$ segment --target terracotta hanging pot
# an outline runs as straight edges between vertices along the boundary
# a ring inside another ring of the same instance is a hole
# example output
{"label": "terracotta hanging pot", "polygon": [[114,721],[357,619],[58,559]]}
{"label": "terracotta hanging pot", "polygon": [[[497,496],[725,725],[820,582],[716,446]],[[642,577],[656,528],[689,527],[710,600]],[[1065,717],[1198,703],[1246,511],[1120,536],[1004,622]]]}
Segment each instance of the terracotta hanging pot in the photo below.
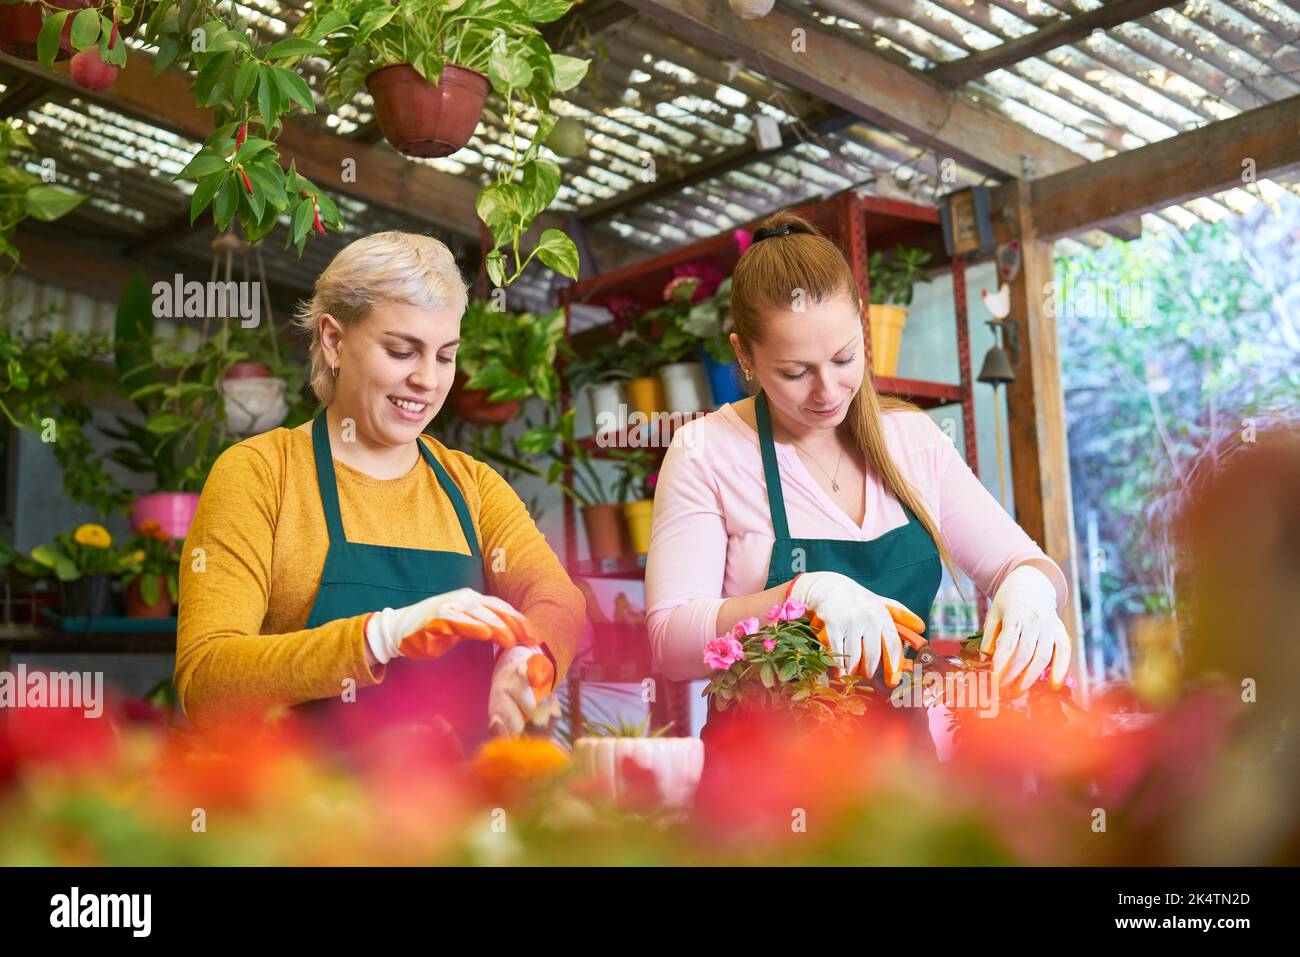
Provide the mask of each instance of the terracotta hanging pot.
{"label": "terracotta hanging pot", "polygon": [[[92,6],[92,0],[46,0],[45,4],[24,2],[0,4],[0,51],[13,57],[33,61],[37,61],[37,39],[44,19],[46,6],[63,10],[79,10]],[[56,55],[57,60],[68,59],[74,52],[71,42],[72,15],[65,20],[60,38],[59,49]]]}
{"label": "terracotta hanging pot", "polygon": [[397,64],[376,70],[367,77],[366,84],[374,100],[376,119],[386,140],[403,154],[420,157],[440,157],[454,153],[466,145],[475,130],[482,112],[489,88],[488,78],[482,73],[451,64],[445,66],[436,85],[431,84],[409,64]]}

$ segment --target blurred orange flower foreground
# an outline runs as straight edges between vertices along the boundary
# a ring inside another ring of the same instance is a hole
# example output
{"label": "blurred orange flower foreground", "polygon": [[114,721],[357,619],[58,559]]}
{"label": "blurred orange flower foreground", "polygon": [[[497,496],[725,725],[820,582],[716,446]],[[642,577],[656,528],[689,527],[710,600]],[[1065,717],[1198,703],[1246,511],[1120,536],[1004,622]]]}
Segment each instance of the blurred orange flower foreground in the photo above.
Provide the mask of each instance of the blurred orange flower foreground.
{"label": "blurred orange flower foreground", "polygon": [[[467,759],[421,731],[396,729],[365,749],[345,755],[321,750],[291,718],[240,723],[202,732],[171,727],[164,714],[137,702],[109,701],[99,717],[60,707],[0,710],[0,865],[286,865],[498,863],[689,864],[947,864],[1196,863],[1202,847],[1187,837],[1206,827],[1205,795],[1234,772],[1230,747],[1241,709],[1224,695],[1200,690],[1141,722],[1107,704],[1043,715],[1008,705],[997,716],[967,720],[952,759],[942,763],[916,745],[914,716],[874,700],[861,729],[851,734],[798,731],[771,717],[736,723],[706,744],[706,770],[691,814],[665,813],[648,800],[614,804],[575,775],[566,748],[544,738],[495,739]],[[1294,809],[1278,819],[1274,854],[1283,854]]]}

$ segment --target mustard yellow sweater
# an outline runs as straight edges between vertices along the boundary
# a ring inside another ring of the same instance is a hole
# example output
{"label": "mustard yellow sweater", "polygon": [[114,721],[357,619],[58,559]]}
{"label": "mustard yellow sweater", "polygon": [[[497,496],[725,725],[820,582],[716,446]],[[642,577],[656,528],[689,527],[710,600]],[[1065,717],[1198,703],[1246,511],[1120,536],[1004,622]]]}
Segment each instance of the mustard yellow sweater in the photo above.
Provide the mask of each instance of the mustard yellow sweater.
{"label": "mustard yellow sweater", "polygon": [[[196,725],[226,714],[263,710],[338,695],[347,677],[361,689],[382,682],[386,666],[367,666],[362,614],[305,630],[330,543],[317,482],[311,435],[279,427],[233,446],[218,458],[203,489],[181,560],[175,683],[183,712]],[[557,684],[575,657],[585,613],[584,600],[520,500],[503,478],[486,465],[425,435],[423,439],[460,489],[470,513],[484,560],[486,592],[507,600],[534,624],[557,665]],[[454,509],[422,456],[408,475],[389,480],[375,479],[335,459],[341,517],[350,542],[470,553]]]}

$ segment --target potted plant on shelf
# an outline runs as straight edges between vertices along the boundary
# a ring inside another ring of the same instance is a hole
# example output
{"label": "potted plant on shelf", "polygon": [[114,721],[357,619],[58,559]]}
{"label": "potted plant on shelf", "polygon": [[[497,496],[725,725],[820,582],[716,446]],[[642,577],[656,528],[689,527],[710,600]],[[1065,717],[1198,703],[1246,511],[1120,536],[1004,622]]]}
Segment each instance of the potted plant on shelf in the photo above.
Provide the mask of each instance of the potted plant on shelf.
{"label": "potted plant on shelf", "polygon": [[900,342],[916,283],[930,281],[924,267],[931,258],[931,254],[917,248],[897,247],[887,262],[883,251],[876,251],[868,258],[869,290],[868,319],[871,337],[873,374],[883,376],[896,376]]}
{"label": "potted plant on shelf", "polygon": [[[572,6],[571,0],[421,0],[393,4],[385,0],[326,0],[315,5],[295,27],[295,33],[314,42],[323,39],[330,70],[323,92],[332,109],[350,101],[365,85],[373,96],[378,125],[388,141],[405,154],[442,157],[462,148],[473,134],[490,88],[504,104],[504,116],[490,115],[509,132],[510,158],[495,164],[494,179],[478,196],[476,210],[493,235],[493,247],[485,257],[489,277],[497,286],[508,286],[535,258],[570,279],[578,276],[577,248],[562,230],[544,229],[533,251],[524,257],[519,245],[534,221],[553,202],[562,180],[558,165],[540,156],[540,148],[559,120],[550,110],[551,97],[576,87],[586,73],[589,61],[553,53],[534,24],[559,20]],[[528,145],[520,151],[523,123],[534,126]]]}
{"label": "potted plant on shelf", "polygon": [[155,520],[149,519],[141,523],[136,535],[127,545],[125,550],[123,582],[126,586],[127,604],[127,618],[170,618],[178,597],[179,555],[176,541]]}
{"label": "potted plant on shelf", "polygon": [[0,541],[0,574],[4,581],[3,612],[0,616],[0,625],[7,626],[18,624],[39,623],[39,612],[42,607],[56,607],[60,593],[47,585],[53,577],[50,569],[24,554],[8,542]]}
{"label": "potted plant on shelf", "polygon": [[653,516],[653,490],[658,471],[658,457],[647,448],[610,449],[609,456],[621,473],[616,488],[616,496],[622,507],[630,537],[632,552],[638,556],[648,553]]}
{"label": "potted plant on shelf", "polygon": [[[626,558],[632,555],[627,525],[618,495],[626,495],[626,483],[617,486],[612,496],[595,463],[593,455],[574,438],[574,422],[576,410],[570,407],[552,420],[552,407],[547,407],[547,421],[529,428],[513,442],[516,454],[509,454],[497,448],[483,448],[483,455],[499,465],[540,478],[555,486],[581,508],[591,559],[595,561]],[[525,456],[538,456],[550,464],[544,469],[530,462]],[[572,488],[563,481],[566,473],[571,476]]]}
{"label": "potted plant on shelf", "polygon": [[453,402],[457,414],[464,420],[478,424],[502,424],[514,418],[522,401],[534,396],[550,401],[558,395],[560,386],[556,363],[569,349],[564,341],[564,312],[560,308],[544,314],[506,312],[483,300],[471,300],[462,322],[461,344],[457,356],[458,367]]}
{"label": "potted plant on shelf", "polygon": [[54,542],[39,546],[30,553],[33,560],[51,570],[60,582],[62,614],[66,617],[100,617],[109,613],[111,604],[111,582],[124,566],[124,557],[113,545],[111,536],[105,528],[97,524],[84,524],[72,532],[63,531],[57,534]]}

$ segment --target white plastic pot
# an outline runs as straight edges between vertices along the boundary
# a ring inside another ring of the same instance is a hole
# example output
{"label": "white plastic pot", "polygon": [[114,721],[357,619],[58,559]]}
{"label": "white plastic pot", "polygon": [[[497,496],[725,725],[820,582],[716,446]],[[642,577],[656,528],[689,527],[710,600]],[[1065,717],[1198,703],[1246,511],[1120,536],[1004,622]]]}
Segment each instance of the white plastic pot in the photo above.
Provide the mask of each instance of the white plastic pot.
{"label": "white plastic pot", "polygon": [[665,808],[686,809],[692,804],[703,768],[704,752],[702,740],[696,737],[580,737],[574,743],[572,758],[574,769],[578,776],[598,783],[602,792],[617,803],[628,790],[624,782],[624,760],[629,759],[653,774]]}
{"label": "white plastic pot", "polygon": [[664,388],[668,413],[692,413],[713,408],[712,395],[704,365],[698,362],[683,362],[662,366],[659,372]]}
{"label": "white plastic pot", "polygon": [[590,385],[588,392],[593,418],[593,428],[597,435],[604,433],[617,434],[626,428],[628,411],[621,383],[615,381]]}
{"label": "white plastic pot", "polygon": [[289,410],[289,405],[285,398],[286,383],[284,379],[275,377],[224,378],[219,385],[224,396],[227,425],[235,434],[246,437],[268,431],[282,423]]}
{"label": "white plastic pot", "polygon": [[738,17],[748,20],[758,19],[767,15],[772,9],[774,5],[774,0],[729,0],[731,8]]}

